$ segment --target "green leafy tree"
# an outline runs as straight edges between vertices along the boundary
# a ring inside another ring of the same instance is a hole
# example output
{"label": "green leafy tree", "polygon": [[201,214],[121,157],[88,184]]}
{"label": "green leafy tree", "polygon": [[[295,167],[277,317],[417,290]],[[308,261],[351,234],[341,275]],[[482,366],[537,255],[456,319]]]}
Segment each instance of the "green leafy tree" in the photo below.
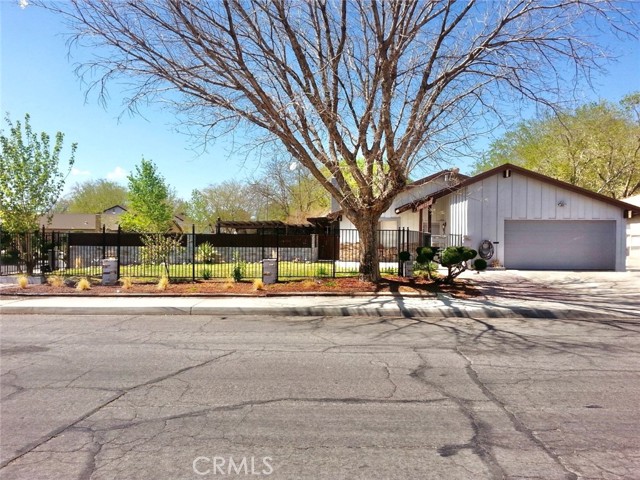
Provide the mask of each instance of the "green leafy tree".
{"label": "green leafy tree", "polygon": [[70,192],[64,198],[60,200],[56,206],[56,211],[64,213],[100,213],[109,208],[116,205],[126,207],[128,193],[127,188],[115,182],[104,179],[90,180],[81,183],[77,183],[72,187]]}
{"label": "green leafy tree", "polygon": [[248,221],[257,216],[261,208],[265,208],[251,185],[238,181],[230,180],[214,185],[210,185],[202,189],[193,191],[186,209],[186,214],[189,221],[193,222],[198,232],[209,231],[215,227],[217,219],[239,221]]}
{"label": "green leafy tree", "polygon": [[34,133],[30,124],[30,116],[26,113],[23,125],[20,121],[12,122],[7,115],[6,119],[9,129],[8,136],[0,130],[0,223],[4,231],[15,233],[25,233],[37,230],[39,217],[50,213],[64,187],[66,177],[74,163],[77,144],[72,144],[70,156],[67,161],[68,167],[61,167],[61,158],[64,136],[61,132],[57,132],[52,146],[50,136],[46,133]]}
{"label": "green leafy tree", "polygon": [[165,233],[171,229],[173,217],[173,207],[170,201],[170,191],[163,176],[158,173],[156,165],[151,161],[143,158],[133,173],[128,176],[128,211],[121,216],[120,225],[125,230],[148,233]]}
{"label": "green leafy tree", "polygon": [[209,209],[206,197],[202,191],[195,189],[191,192],[191,197],[186,206],[186,216],[189,222],[193,223],[197,232],[206,232],[211,230],[212,226],[212,221],[215,222]]}
{"label": "green leafy tree", "polygon": [[[70,0],[66,2],[42,2],[68,19],[78,43],[92,48],[93,57],[84,64],[96,87],[103,92],[105,83],[122,75],[133,88],[130,107],[148,100],[170,102],[193,123],[205,127],[207,135],[220,136],[241,125],[254,128],[259,145],[271,141],[285,149],[329,192],[358,230],[361,247],[360,272],[362,280],[380,279],[377,229],[381,217],[406,185],[410,174],[420,163],[433,167],[436,160],[455,157],[479,129],[523,101],[542,105],[559,104],[564,94],[601,65],[603,57],[592,28],[636,36],[638,2],[607,0],[558,0],[553,2],[513,0],[462,1],[440,0],[335,1],[255,0],[113,2],[97,0]],[[557,76],[558,68],[576,75]]]}
{"label": "green leafy tree", "polygon": [[19,121],[13,123],[7,114],[6,121],[10,130],[7,135],[0,130],[0,228],[4,233],[17,234],[14,238],[11,250],[16,253],[18,260],[18,269],[32,275],[36,266],[43,239],[33,232],[37,230],[39,217],[50,213],[64,186],[65,180],[75,160],[76,144],[72,144],[66,173],[61,165],[61,158],[64,136],[61,132],[57,132],[52,146],[50,136],[43,132],[39,134],[33,132],[30,123],[30,115],[25,114],[24,125]]}
{"label": "green leafy tree", "polygon": [[166,235],[172,226],[174,211],[174,205],[172,201],[172,193],[163,176],[158,173],[156,165],[151,161],[143,158],[133,173],[128,176],[128,211],[123,214],[120,219],[120,225],[123,229],[142,233],[142,241],[144,245],[140,250],[140,258],[143,263],[163,265],[167,278],[170,278],[170,265],[176,255],[180,255],[183,249],[180,236]]}
{"label": "green leafy tree", "polygon": [[603,101],[584,105],[574,110],[523,122],[492,144],[483,159],[473,166],[477,173],[507,162],[513,163],[566,182],[616,198],[624,198],[640,192],[640,92],[624,97],[618,105]]}

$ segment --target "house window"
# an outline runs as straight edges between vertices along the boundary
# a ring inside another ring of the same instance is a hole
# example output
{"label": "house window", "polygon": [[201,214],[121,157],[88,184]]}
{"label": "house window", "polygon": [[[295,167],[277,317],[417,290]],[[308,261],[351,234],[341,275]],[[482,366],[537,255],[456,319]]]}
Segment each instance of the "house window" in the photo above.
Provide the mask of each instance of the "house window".
{"label": "house window", "polygon": [[398,221],[397,219],[393,219],[391,220],[381,220],[379,223],[379,229],[382,230],[397,230],[398,228]]}
{"label": "house window", "polygon": [[423,222],[423,232],[427,233],[431,233],[433,235],[444,235],[446,228],[446,223],[438,221],[432,221],[431,226],[431,230],[430,230],[427,222]]}

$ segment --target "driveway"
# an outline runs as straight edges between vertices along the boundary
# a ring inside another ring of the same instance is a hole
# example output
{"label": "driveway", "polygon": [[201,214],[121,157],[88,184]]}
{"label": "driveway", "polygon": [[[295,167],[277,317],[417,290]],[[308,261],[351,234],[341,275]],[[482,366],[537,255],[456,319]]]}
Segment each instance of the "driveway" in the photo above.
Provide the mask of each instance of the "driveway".
{"label": "driveway", "polygon": [[491,270],[478,274],[474,272],[465,272],[462,277],[470,279],[477,283],[484,294],[485,299],[497,303],[515,301],[563,304],[566,308],[579,308],[587,306],[592,309],[600,310],[603,314],[620,315],[636,314],[640,316],[640,272],[578,272],[544,271]]}
{"label": "driveway", "polygon": [[351,479],[640,479],[640,319],[450,319],[329,317],[87,316],[2,315],[0,475],[3,479],[141,479],[166,480],[206,478]]}

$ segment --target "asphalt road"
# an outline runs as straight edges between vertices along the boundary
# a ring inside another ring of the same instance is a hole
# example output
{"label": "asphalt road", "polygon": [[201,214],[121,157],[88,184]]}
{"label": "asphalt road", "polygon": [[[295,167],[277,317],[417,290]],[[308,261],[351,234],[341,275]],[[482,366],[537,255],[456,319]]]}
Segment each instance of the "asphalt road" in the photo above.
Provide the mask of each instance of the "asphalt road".
{"label": "asphalt road", "polygon": [[366,318],[159,316],[3,316],[1,320],[0,479],[133,479],[176,480],[205,478],[350,479],[636,479],[640,478],[640,320],[440,319]]}

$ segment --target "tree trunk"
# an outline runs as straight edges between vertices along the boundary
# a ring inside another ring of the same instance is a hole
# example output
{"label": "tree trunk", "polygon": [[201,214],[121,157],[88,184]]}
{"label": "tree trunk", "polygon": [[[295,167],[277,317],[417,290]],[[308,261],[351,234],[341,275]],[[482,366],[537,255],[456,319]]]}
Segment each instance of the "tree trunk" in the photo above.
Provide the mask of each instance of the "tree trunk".
{"label": "tree trunk", "polygon": [[356,218],[352,221],[356,227],[359,233],[360,251],[360,261],[359,276],[361,281],[367,281],[376,282],[380,280],[380,276],[378,246],[378,226],[380,214],[368,212],[358,212]]}
{"label": "tree trunk", "polygon": [[[18,271],[29,276],[33,275],[37,262],[37,254],[35,250],[40,247],[36,241],[36,234],[28,233],[23,234],[17,234],[18,239],[16,245],[18,252]],[[21,268],[24,262],[24,270]]]}

